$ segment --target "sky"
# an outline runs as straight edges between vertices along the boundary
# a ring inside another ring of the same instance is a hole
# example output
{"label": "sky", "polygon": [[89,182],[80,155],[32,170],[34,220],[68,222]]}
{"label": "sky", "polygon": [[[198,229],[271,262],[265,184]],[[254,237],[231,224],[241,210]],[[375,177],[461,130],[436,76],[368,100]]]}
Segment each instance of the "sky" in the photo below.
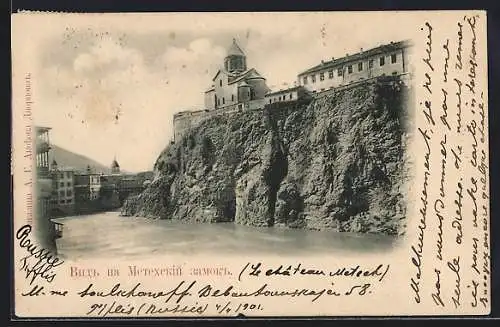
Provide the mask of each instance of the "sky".
{"label": "sky", "polygon": [[394,13],[377,14],[313,13],[259,14],[253,13],[201,14],[138,14],[106,15],[100,14],[53,20],[35,37],[39,45],[38,50],[35,94],[37,101],[35,124],[51,127],[51,142],[74,152],[85,155],[109,166],[115,156],[123,170],[131,171],[151,170],[158,155],[168,144],[172,137],[172,116],[175,112],[203,108],[203,92],[210,86],[212,77],[222,65],[226,50],[234,37],[247,56],[247,67],[255,69],[266,78],[271,90],[292,86],[298,73],[325,60],[350,54],[386,43],[410,38],[407,28],[399,28],[404,18]]}

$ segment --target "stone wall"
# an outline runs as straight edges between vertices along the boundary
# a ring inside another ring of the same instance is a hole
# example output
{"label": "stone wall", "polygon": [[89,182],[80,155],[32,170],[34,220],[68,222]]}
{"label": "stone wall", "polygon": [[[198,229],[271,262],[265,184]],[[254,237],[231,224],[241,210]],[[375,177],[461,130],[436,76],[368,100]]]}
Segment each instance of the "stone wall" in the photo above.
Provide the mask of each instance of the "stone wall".
{"label": "stone wall", "polygon": [[265,104],[265,99],[255,99],[257,100],[252,100],[245,103],[240,103],[228,105],[224,107],[213,110],[188,111],[175,114],[173,119],[174,133],[174,143],[181,139],[188,131],[194,128],[207,119],[215,116],[226,115],[247,110],[258,110],[263,108]]}

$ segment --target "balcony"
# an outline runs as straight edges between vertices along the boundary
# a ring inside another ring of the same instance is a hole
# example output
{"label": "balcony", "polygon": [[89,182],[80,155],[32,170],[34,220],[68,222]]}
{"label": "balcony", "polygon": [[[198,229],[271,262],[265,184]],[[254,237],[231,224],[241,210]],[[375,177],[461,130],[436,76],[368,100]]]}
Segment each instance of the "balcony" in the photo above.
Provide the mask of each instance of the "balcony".
{"label": "balcony", "polygon": [[45,141],[37,140],[36,145],[36,151],[37,153],[41,153],[48,152],[50,149],[51,148],[49,143]]}

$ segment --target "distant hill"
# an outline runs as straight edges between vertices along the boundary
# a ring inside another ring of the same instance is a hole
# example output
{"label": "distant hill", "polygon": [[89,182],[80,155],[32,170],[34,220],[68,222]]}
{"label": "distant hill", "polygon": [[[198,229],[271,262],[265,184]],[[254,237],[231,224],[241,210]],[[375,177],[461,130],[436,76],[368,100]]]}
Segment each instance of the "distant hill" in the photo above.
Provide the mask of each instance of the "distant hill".
{"label": "distant hill", "polygon": [[97,173],[101,172],[106,174],[111,172],[111,168],[104,165],[98,162],[83,155],[75,153],[65,149],[51,143],[51,149],[49,152],[49,159],[51,164],[54,158],[60,168],[72,168],[82,172],[86,172],[87,166],[91,166],[92,172]]}

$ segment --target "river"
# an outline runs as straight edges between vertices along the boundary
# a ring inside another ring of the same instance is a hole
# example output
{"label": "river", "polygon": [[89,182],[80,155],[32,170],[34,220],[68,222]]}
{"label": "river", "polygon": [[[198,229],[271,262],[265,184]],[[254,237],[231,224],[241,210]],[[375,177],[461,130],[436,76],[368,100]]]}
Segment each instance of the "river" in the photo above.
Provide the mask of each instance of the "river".
{"label": "river", "polygon": [[201,224],[187,224],[176,221],[147,219],[136,217],[121,217],[118,212],[106,212],[95,214],[60,218],[54,220],[64,224],[63,237],[57,240],[58,253],[61,257],[75,259],[118,257],[152,256],[168,254],[188,255],[205,253],[227,255],[258,254],[272,254],[284,256],[315,254],[328,254],[346,252],[374,252],[387,251],[394,247],[396,239],[391,236],[344,233],[329,231],[316,231],[297,229],[269,228],[258,228],[238,225],[233,223]]}

